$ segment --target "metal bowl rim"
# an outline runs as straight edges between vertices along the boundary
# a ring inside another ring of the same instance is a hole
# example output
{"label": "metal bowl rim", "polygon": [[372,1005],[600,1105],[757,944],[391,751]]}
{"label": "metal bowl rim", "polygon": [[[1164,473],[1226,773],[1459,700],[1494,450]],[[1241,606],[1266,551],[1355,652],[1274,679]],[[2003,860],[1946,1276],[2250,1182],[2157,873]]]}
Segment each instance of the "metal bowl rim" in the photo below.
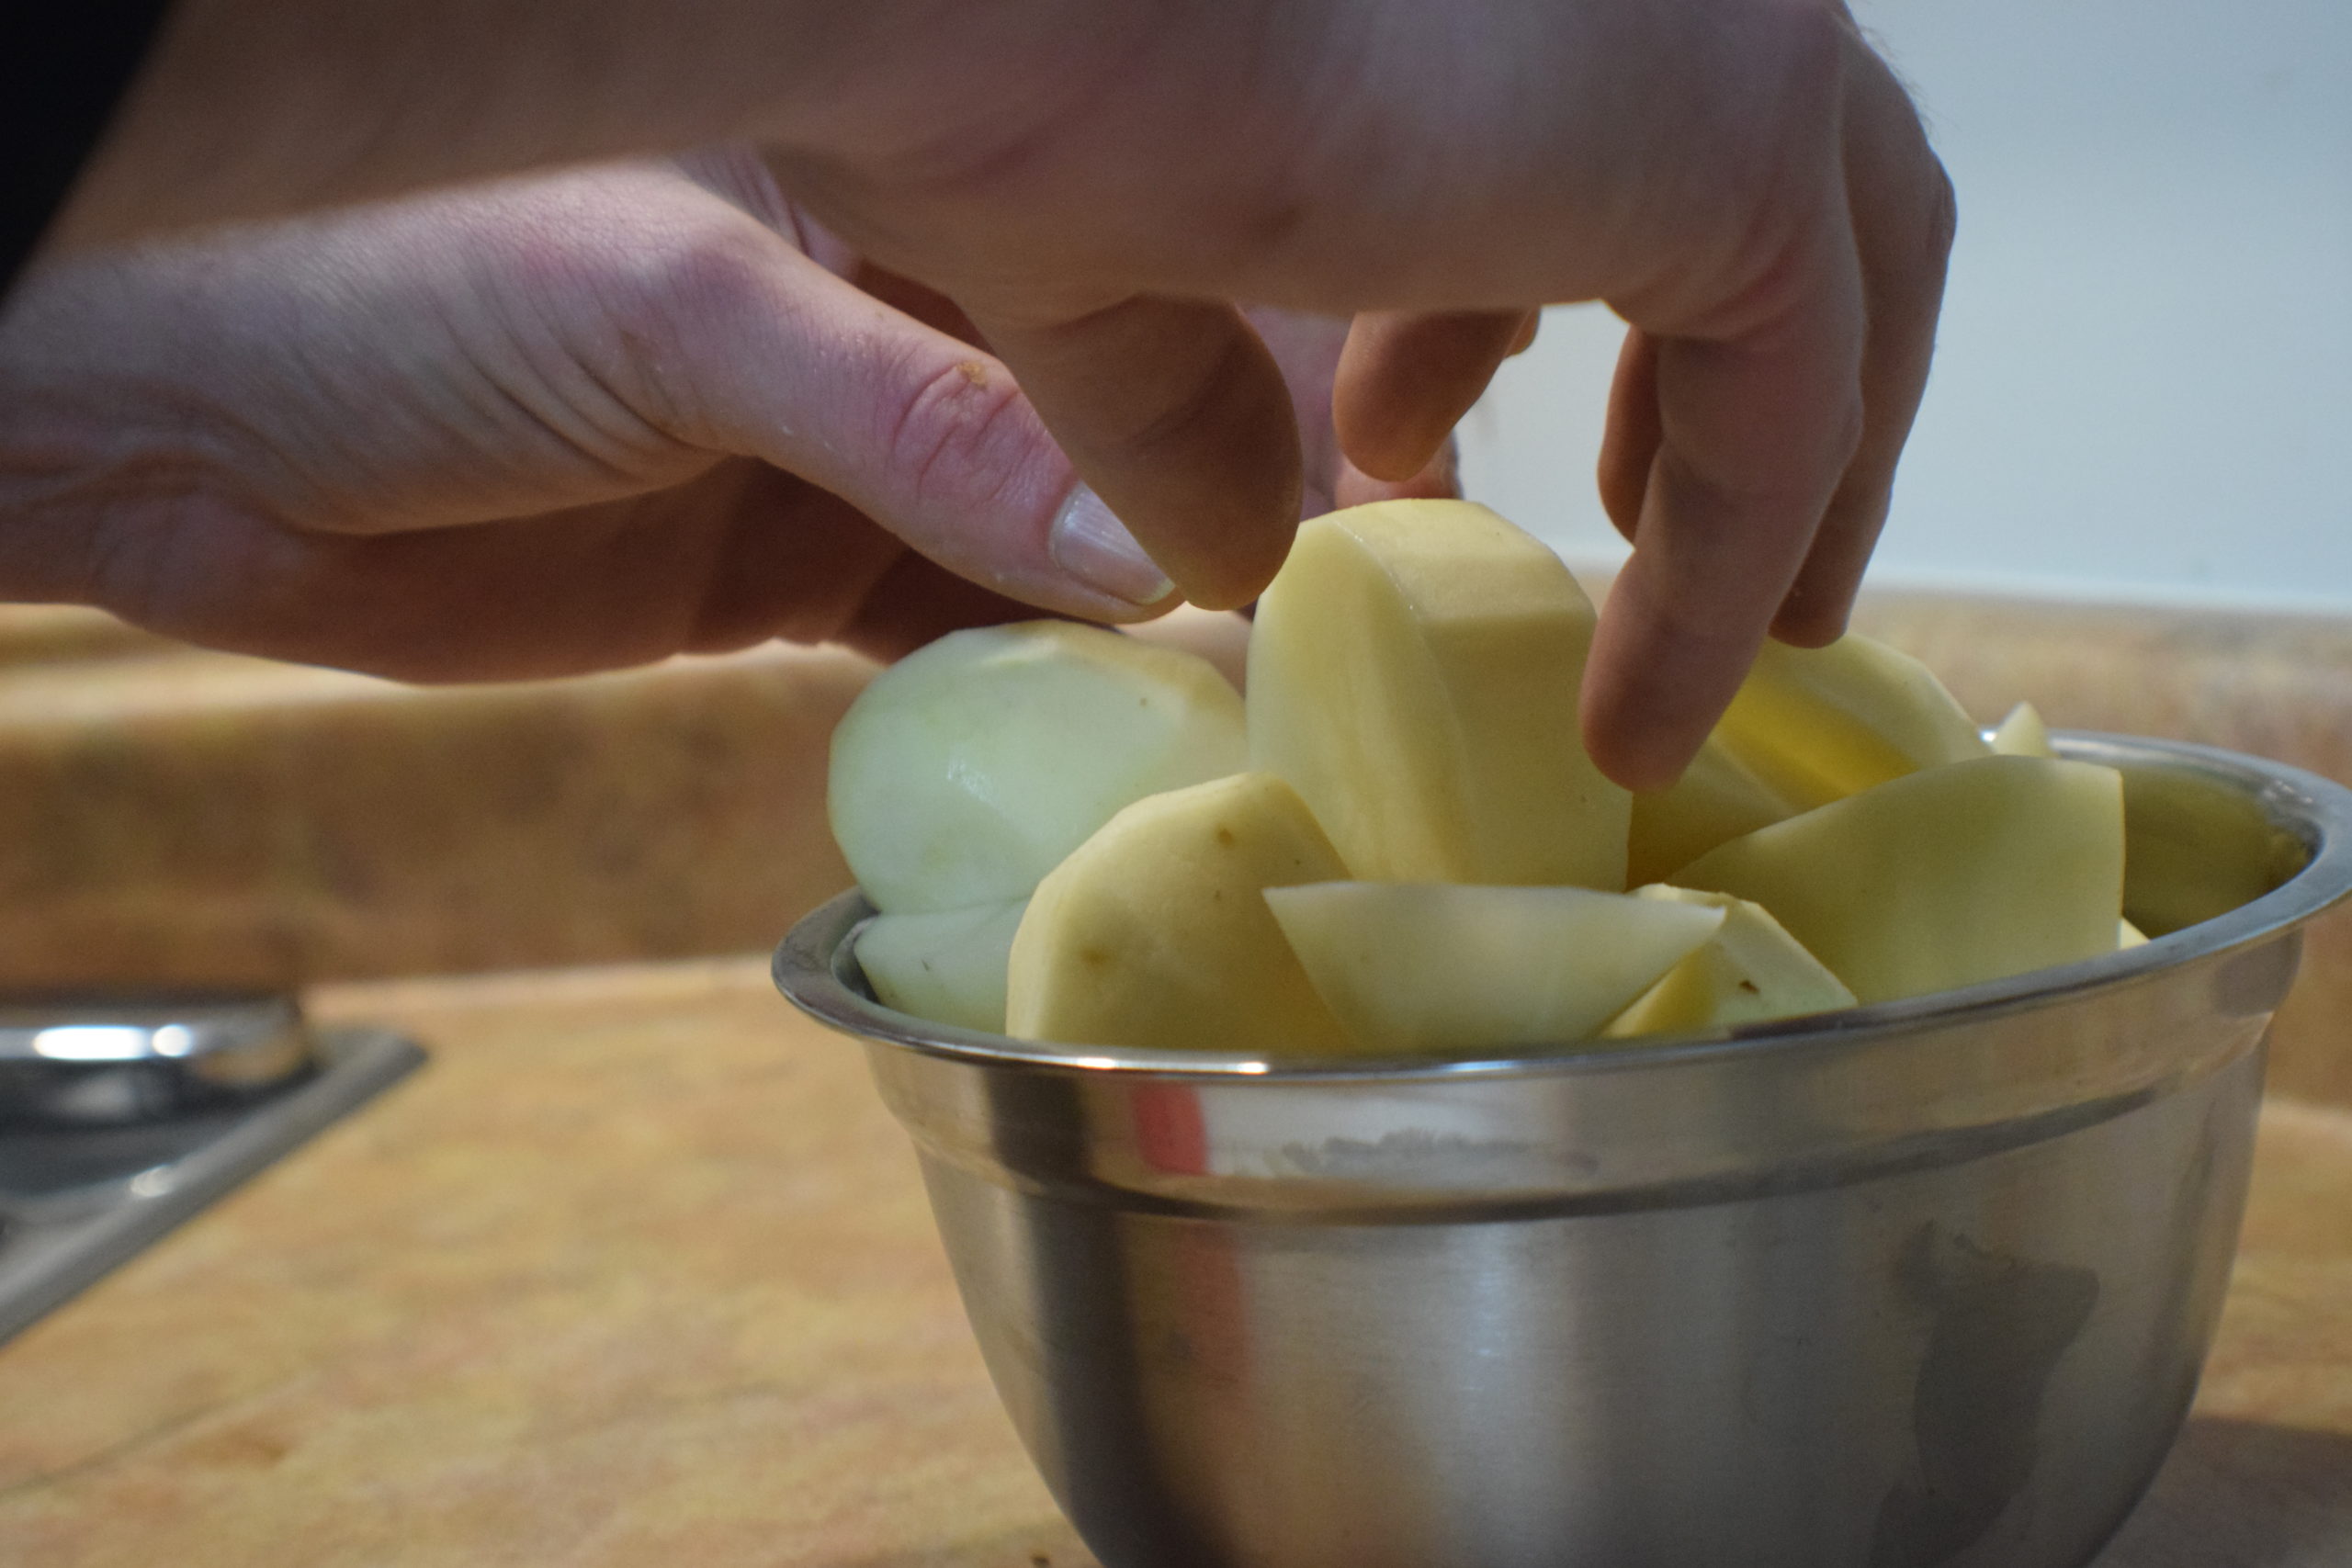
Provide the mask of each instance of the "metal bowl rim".
{"label": "metal bowl rim", "polygon": [[1722,1058],[1838,1049],[2064,1003],[2132,987],[2190,963],[2251,946],[2290,931],[2352,893],[2352,790],[2305,770],[2197,743],[2064,730],[2052,737],[2064,754],[2086,761],[2155,762],[2206,775],[2269,807],[2275,818],[2290,807],[2312,853],[2303,867],[2273,890],[2221,915],[2131,949],[1959,989],[1639,1045],[1570,1045],[1497,1057],[1267,1061],[1257,1055],[1045,1043],[936,1023],[895,1011],[860,994],[836,972],[859,925],[875,912],[856,887],[835,897],[797,921],[773,954],[772,976],[784,998],[825,1026],[861,1040],[978,1065],[1081,1075],[1109,1074],[1173,1079],[1329,1083],[1580,1075],[1667,1069]]}

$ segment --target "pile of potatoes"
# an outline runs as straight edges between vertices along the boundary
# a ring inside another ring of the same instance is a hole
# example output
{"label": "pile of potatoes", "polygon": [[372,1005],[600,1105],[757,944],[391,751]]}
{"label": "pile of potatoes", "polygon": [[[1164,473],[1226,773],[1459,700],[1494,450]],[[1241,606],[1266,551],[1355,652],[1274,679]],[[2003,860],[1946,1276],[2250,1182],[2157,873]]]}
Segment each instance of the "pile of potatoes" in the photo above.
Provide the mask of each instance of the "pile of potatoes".
{"label": "pile of potatoes", "polygon": [[2112,769],[2054,757],[2033,710],[2022,705],[1989,740],[1922,665],[1855,634],[1817,651],[1770,644],[1702,753],[1673,788],[1635,796],[1601,775],[1579,741],[1577,695],[1596,613],[1567,569],[1539,542],[1474,503],[1417,500],[1359,507],[1310,521],[1259,606],[1250,643],[1246,700],[1204,660],[1093,627],[1048,621],[955,633],[880,674],[835,731],[828,801],[836,839],[877,914],[858,931],[855,956],[885,1005],[934,1021],[1045,1042],[1257,1054],[1270,1058],[1463,1055],[1677,1036],[1948,989],[2089,957],[2140,939],[2120,918],[2124,847],[2121,779]]}

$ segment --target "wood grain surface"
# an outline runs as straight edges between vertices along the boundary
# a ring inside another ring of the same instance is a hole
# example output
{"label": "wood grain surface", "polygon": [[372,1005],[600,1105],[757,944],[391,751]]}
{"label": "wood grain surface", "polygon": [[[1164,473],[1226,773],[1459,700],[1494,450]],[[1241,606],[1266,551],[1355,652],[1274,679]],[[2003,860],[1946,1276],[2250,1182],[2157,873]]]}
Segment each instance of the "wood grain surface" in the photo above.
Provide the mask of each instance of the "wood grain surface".
{"label": "wood grain surface", "polygon": [[[0,1562],[51,1568],[478,1568],[503,1564],[622,1568],[1082,1568],[1092,1562],[1051,1505],[998,1408],[956,1303],[906,1143],[874,1097],[857,1049],[790,1014],[754,962],[708,962],[339,987],[318,996],[321,1016],[395,1021],[433,1043],[430,1067],[0,1351]],[[2266,1113],[2245,1249],[2197,1418],[2150,1499],[2098,1568],[2343,1568],[2352,1542],[2352,1111],[2278,1101]]]}

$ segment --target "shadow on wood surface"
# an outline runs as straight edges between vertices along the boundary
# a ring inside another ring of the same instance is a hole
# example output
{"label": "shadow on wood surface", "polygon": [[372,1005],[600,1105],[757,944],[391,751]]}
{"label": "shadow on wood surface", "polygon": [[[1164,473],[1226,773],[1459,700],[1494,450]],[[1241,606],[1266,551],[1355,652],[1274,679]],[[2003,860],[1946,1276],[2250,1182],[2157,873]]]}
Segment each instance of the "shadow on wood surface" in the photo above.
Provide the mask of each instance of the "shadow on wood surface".
{"label": "shadow on wood surface", "polygon": [[2352,1563],[2352,1434],[2307,1429],[2245,1420],[2195,1416],[2140,1508],[2092,1568],[2342,1568]]}

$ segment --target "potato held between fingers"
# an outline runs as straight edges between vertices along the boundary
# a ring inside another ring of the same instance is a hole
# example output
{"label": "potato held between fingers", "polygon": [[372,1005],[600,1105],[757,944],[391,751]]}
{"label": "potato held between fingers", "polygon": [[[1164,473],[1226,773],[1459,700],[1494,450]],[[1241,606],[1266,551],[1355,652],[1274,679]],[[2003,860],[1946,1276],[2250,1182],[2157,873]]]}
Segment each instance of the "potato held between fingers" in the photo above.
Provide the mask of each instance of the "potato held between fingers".
{"label": "potato held between fingers", "polygon": [[1678,784],[1636,799],[1601,776],[1581,747],[1577,699],[1595,616],[1588,598],[1548,548],[1479,505],[1401,501],[1350,509],[1305,524],[1250,631],[1247,703],[1199,658],[1091,627],[1046,622],[952,635],[878,678],[836,734],[831,803],[838,837],[880,914],[858,939],[869,982],[889,1005],[944,1022],[1072,1045],[1244,1052],[1272,1059],[1488,1053],[1680,1037],[1942,991],[2098,955],[2139,936],[2120,919],[2124,825],[2118,773],[2053,756],[2030,708],[2010,719],[1996,750],[1924,665],[1858,635],[1816,650],[1768,647],[1718,728]]}

